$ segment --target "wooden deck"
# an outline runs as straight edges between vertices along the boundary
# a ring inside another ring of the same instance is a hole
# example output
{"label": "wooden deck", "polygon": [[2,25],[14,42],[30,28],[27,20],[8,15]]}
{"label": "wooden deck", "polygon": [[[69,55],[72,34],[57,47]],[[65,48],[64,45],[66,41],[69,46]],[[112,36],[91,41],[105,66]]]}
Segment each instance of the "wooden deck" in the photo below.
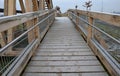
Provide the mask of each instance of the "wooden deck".
{"label": "wooden deck", "polygon": [[40,46],[37,50],[36,53],[32,58],[25,70],[23,74],[23,76],[108,76],[107,72],[105,71],[100,62],[99,62],[94,54],[87,45],[84,40],[80,35],[78,31],[74,28],[74,26],[70,20],[66,17],[60,17],[62,18],[57,17],[53,25],[50,29],[42,42]]}

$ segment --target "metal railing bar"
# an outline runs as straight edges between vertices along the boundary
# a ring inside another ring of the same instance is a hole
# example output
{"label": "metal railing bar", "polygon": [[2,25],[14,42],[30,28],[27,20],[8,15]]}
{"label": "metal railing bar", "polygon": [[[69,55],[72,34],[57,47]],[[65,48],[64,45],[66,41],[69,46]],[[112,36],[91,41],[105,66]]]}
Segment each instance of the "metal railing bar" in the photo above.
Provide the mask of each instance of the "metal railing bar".
{"label": "metal railing bar", "polygon": [[32,27],[22,34],[12,41],[2,48],[0,49],[0,53],[4,51],[5,50],[14,43],[22,37],[26,35],[26,34],[32,30],[44,21],[48,19],[48,18],[54,14],[53,12],[52,14],[51,14],[47,17],[42,20]]}
{"label": "metal railing bar", "polygon": [[35,40],[31,42],[21,53],[11,65],[3,74],[3,76],[7,76],[5,75],[8,74],[11,69],[12,71],[12,69],[15,65],[16,63],[17,65],[17,61],[18,63],[21,58],[21,56],[22,58],[25,53],[27,49],[32,48],[30,47],[35,41]]}
{"label": "metal railing bar", "polygon": [[75,14],[71,12],[72,14],[80,19],[84,22],[91,26],[100,32],[107,36],[115,41],[120,44],[120,41],[113,37],[107,33],[103,31],[97,27],[88,23],[87,21],[79,17]]}
{"label": "metal railing bar", "polygon": [[108,58],[107,58],[110,63],[110,59],[112,62],[113,63],[115,64],[114,65],[113,64],[111,64],[112,66],[116,67],[114,66],[115,65],[120,69],[120,65],[118,63],[106,50],[102,47],[101,46],[95,39],[92,39],[92,40],[96,47],[100,50],[101,50],[101,48],[103,53],[101,54],[105,54]]}
{"label": "metal railing bar", "polygon": [[12,70],[12,69],[15,70],[14,68],[17,68],[15,67],[18,62],[20,62],[20,60],[23,60],[23,57],[26,56],[26,53],[30,52],[26,50],[32,49],[35,44],[38,40],[38,39],[34,40],[33,40],[22,52],[12,64],[3,74],[3,76],[5,76],[9,74]]}
{"label": "metal railing bar", "polygon": [[9,65],[16,59],[16,57],[14,58],[3,68],[2,67],[2,71],[1,69],[0,72],[1,74],[3,70],[4,71],[8,66]]}

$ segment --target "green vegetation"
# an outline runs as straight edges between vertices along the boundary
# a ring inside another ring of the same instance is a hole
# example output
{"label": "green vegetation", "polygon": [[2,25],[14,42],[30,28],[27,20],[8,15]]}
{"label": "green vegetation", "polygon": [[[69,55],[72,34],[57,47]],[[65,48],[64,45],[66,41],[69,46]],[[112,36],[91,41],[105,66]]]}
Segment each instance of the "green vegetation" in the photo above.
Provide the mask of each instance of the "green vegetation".
{"label": "green vegetation", "polygon": [[104,31],[110,35],[117,39],[120,39],[120,27],[118,27],[104,23],[98,22],[96,22],[95,25],[100,28],[100,29]]}

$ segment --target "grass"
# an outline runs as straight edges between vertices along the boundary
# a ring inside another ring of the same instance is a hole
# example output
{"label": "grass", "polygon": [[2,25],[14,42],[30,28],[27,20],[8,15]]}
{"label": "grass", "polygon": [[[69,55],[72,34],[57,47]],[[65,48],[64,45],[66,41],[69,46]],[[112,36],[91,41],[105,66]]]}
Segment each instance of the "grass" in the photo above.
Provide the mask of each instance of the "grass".
{"label": "grass", "polygon": [[117,39],[120,39],[120,27],[119,27],[105,23],[104,22],[96,21],[95,24],[96,26],[107,33],[113,37]]}

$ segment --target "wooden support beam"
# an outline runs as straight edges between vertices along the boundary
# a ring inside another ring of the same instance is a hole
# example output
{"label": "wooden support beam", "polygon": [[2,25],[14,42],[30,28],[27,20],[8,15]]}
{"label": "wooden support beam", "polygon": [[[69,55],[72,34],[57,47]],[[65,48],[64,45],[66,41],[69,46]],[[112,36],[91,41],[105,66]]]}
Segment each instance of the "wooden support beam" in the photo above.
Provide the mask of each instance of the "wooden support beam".
{"label": "wooden support beam", "polygon": [[[6,4],[5,7],[5,15],[7,16],[8,14],[8,16],[16,14],[16,0],[8,0],[4,2]],[[10,43],[13,39],[14,34],[13,33],[13,28],[11,28],[7,30],[7,43]],[[10,54],[11,51],[12,53],[12,46],[8,48],[8,50],[6,54]],[[6,3],[6,2],[7,2],[8,3]]]}
{"label": "wooden support beam", "polygon": [[[25,0],[26,10],[26,12],[33,12],[33,5],[32,0]],[[30,31],[28,34],[28,41],[29,43],[33,41],[32,40],[34,39],[34,31]],[[27,29],[28,29],[34,25],[33,21],[34,23],[34,20],[31,20],[26,23],[27,25]]]}
{"label": "wooden support beam", "polygon": [[[8,0],[8,16],[16,14],[16,0]],[[7,43],[11,42],[13,39],[13,28],[10,28],[8,31],[8,42]]]}
{"label": "wooden support beam", "polygon": [[15,15],[16,13],[16,0],[8,0],[8,15]]}
{"label": "wooden support beam", "polygon": [[33,6],[32,8],[33,4],[32,6],[32,0],[25,0],[26,10],[26,12],[32,12],[33,10]]}
{"label": "wooden support beam", "polygon": [[0,32],[0,41],[1,47],[4,47],[6,44],[6,38],[3,37],[5,37],[5,33],[4,32]]}
{"label": "wooden support beam", "polygon": [[[4,38],[5,34],[5,32],[0,32],[0,41],[1,47],[4,47],[6,44],[6,42]],[[8,14],[8,0],[4,0],[4,16],[7,16]]]}
{"label": "wooden support beam", "polygon": [[21,7],[22,13],[25,13],[25,8],[23,0],[19,0],[20,5]]}
{"label": "wooden support beam", "polygon": [[8,14],[8,0],[4,0],[4,16],[7,16]]}
{"label": "wooden support beam", "polygon": [[45,0],[39,0],[39,10],[45,10]]}
{"label": "wooden support beam", "polygon": [[[39,9],[38,4],[38,0],[32,0],[33,4],[33,11],[38,11]],[[40,42],[40,35],[39,26],[34,29],[35,37],[36,38],[38,38]],[[37,24],[38,20],[38,18],[35,18],[34,21],[34,25]]]}
{"label": "wooden support beam", "polygon": [[52,0],[49,0],[49,2],[50,8],[48,9],[52,9],[53,8],[53,4]]}
{"label": "wooden support beam", "polygon": [[39,9],[38,4],[37,0],[32,0],[33,6],[33,11],[38,11],[38,7]]}

